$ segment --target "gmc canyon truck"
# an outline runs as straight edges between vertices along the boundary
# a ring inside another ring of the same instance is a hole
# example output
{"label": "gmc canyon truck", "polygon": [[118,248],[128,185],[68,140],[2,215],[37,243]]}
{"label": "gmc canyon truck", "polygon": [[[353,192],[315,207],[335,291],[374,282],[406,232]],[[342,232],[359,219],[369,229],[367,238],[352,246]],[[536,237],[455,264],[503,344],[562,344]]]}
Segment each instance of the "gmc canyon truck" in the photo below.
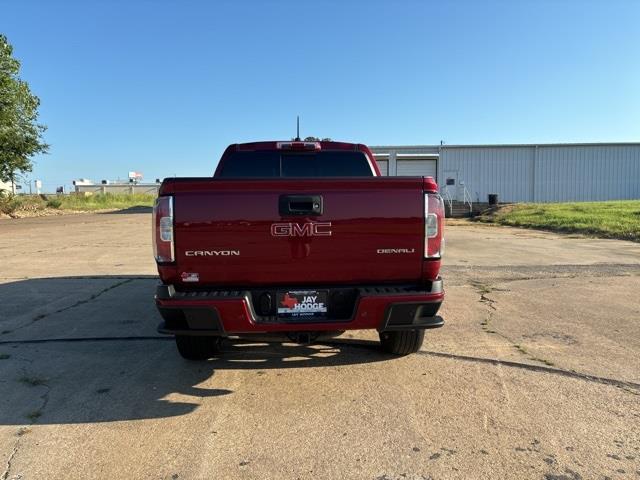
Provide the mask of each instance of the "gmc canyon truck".
{"label": "gmc canyon truck", "polygon": [[222,337],[282,334],[299,343],[309,343],[319,336],[334,336],[350,329],[377,329],[384,351],[402,356],[417,351],[422,345],[425,329],[441,327],[445,321],[436,315],[445,295],[439,273],[443,248],[444,205],[433,177],[381,177],[373,155],[366,145],[335,142],[284,141],[235,144],[226,149],[212,178],[170,178],[163,180],[153,212],[153,244],[160,280],[154,297],[163,321],[158,328],[159,333],[174,335],[179,353],[185,358],[196,360],[216,356]]}

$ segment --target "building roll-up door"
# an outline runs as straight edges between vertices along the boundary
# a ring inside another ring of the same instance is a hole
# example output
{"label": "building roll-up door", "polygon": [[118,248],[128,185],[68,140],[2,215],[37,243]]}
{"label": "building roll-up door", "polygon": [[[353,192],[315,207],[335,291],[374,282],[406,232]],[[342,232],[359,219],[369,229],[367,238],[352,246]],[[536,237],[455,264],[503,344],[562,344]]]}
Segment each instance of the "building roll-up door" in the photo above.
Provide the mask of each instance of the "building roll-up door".
{"label": "building roll-up door", "polygon": [[430,176],[436,178],[437,172],[437,159],[426,159],[412,160],[405,159],[397,161],[397,176]]}
{"label": "building roll-up door", "polygon": [[382,175],[387,176],[388,174],[388,161],[386,160],[376,160],[376,162],[380,171]]}

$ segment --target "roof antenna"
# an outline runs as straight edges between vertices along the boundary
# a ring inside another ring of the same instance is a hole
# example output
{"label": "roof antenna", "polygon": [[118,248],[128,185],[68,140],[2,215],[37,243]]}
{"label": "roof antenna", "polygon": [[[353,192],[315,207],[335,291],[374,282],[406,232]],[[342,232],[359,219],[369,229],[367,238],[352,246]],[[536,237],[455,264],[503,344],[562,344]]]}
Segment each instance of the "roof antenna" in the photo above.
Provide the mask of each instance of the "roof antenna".
{"label": "roof antenna", "polygon": [[297,130],[296,139],[295,137],[294,141],[301,141],[299,131],[299,114],[297,117]]}

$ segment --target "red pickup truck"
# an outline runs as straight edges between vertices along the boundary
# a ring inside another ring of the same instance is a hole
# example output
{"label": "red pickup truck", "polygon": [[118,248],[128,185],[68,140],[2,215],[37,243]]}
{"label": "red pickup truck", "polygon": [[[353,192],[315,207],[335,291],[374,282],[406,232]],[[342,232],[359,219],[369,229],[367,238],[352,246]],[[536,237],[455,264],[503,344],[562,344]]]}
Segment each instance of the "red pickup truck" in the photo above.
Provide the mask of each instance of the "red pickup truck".
{"label": "red pickup truck", "polygon": [[163,180],[153,212],[153,244],[160,280],[154,299],[164,321],[157,329],[161,333],[174,335],[180,355],[189,359],[205,359],[217,355],[222,337],[280,333],[299,343],[308,343],[318,337],[355,329],[377,329],[384,350],[401,356],[417,351],[423,343],[425,329],[443,326],[443,319],[436,315],[445,295],[439,273],[443,248],[444,206],[432,177],[381,177],[372,153],[365,145],[335,142],[284,141],[237,144],[227,147],[212,178],[170,178]]}

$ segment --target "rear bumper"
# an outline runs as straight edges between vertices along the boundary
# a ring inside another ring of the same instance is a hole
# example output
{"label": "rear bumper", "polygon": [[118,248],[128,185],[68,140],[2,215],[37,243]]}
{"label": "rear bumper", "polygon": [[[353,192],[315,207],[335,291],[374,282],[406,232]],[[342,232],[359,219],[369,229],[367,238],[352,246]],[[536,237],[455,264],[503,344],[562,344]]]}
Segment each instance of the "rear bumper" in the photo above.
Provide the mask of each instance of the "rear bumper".
{"label": "rear bumper", "polygon": [[160,333],[178,335],[228,335],[258,333],[297,332],[314,332],[362,329],[375,329],[381,331],[436,328],[444,324],[443,319],[436,314],[444,298],[443,283],[440,278],[423,288],[408,287],[372,286],[358,288],[358,295],[352,316],[347,319],[295,322],[279,320],[275,317],[265,317],[255,314],[249,291],[216,290],[192,292],[178,292],[170,285],[158,285],[155,300],[158,308],[165,321],[157,328]]}

